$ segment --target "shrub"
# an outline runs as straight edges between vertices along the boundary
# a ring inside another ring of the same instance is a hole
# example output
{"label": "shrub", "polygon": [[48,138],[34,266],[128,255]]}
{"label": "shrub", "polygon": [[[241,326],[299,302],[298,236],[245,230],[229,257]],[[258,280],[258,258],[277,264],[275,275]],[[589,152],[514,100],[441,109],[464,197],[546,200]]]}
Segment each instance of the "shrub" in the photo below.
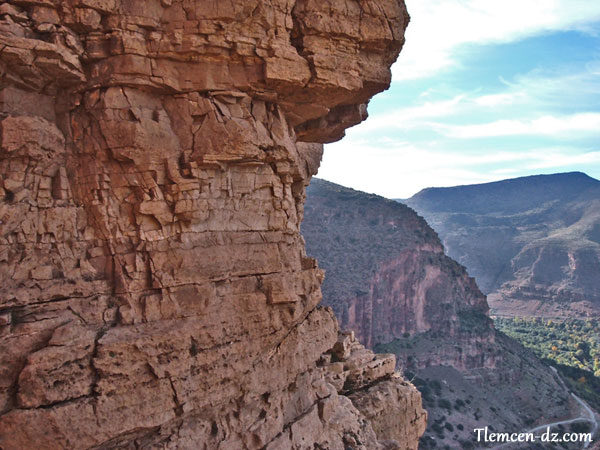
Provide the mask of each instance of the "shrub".
{"label": "shrub", "polygon": [[470,450],[475,448],[474,443],[468,440],[460,440],[459,443],[461,444],[461,448],[466,450]]}
{"label": "shrub", "polygon": [[438,406],[447,410],[450,412],[452,409],[452,405],[450,401],[446,399],[442,398],[438,400]]}
{"label": "shrub", "polygon": [[444,428],[438,423],[434,423],[431,427],[432,430],[439,435],[440,435],[443,437],[444,432]]}
{"label": "shrub", "polygon": [[586,433],[590,432],[590,427],[589,423],[580,422],[576,422],[572,424],[571,424],[570,428],[572,433]]}

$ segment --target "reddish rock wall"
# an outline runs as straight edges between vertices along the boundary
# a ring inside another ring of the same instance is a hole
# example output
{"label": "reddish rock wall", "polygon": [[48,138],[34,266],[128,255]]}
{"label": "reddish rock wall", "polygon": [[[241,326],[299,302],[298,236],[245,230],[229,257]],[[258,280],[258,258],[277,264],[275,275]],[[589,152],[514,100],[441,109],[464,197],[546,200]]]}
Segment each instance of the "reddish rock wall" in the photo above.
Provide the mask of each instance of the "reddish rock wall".
{"label": "reddish rock wall", "polygon": [[[324,380],[328,368],[315,363],[337,340],[337,324],[331,310],[318,308],[322,275],[314,260],[307,258],[299,231],[306,185],[320,163],[321,143],[341,138],[345,128],[365,118],[365,102],[390,84],[389,68],[401,46],[408,17],[401,1],[234,0],[229,2],[180,0],[18,0],[0,3],[0,445],[3,449],[132,448],[380,448],[378,428]],[[397,417],[402,427],[415,429],[425,419],[416,396],[410,418]],[[384,373],[385,384],[414,397],[415,390]],[[403,430],[406,440],[392,445],[414,449],[419,432]]]}

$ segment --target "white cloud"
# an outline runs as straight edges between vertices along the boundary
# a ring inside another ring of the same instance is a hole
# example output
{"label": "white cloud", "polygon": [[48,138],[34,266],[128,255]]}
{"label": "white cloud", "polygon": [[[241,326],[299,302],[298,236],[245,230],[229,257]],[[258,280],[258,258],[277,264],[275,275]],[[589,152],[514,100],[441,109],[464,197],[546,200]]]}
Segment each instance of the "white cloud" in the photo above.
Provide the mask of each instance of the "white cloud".
{"label": "white cloud", "polygon": [[[596,110],[600,97],[600,79],[591,71],[600,68],[600,62],[596,60],[574,69],[567,73],[553,74],[542,73],[538,70],[516,77],[511,82],[504,80],[502,89],[481,96],[479,90],[457,94],[450,99],[428,100],[433,95],[431,89],[418,96],[417,104],[389,112],[374,114],[364,123],[352,131],[366,136],[374,131],[411,130],[419,129],[453,138],[475,138],[503,136],[571,136],[574,132],[598,134],[600,130],[600,113]],[[564,114],[574,108],[582,112],[571,114]],[[511,119],[494,119],[507,117]]]}
{"label": "white cloud", "polygon": [[566,154],[559,151],[547,150],[539,155],[538,154],[538,159],[526,166],[527,169],[537,171],[547,169],[552,169],[569,166],[577,165],[585,168],[594,165],[600,164],[600,151],[595,151],[578,154]]}
{"label": "white cloud", "polygon": [[572,115],[554,116],[548,115],[533,119],[525,120],[504,119],[482,124],[458,125],[437,125],[447,136],[457,138],[476,138],[506,136],[528,135],[549,136],[572,135],[572,133],[589,133],[596,134],[600,133],[600,113],[581,113]]}
{"label": "white cloud", "polygon": [[504,105],[511,105],[517,102],[522,101],[527,98],[526,94],[522,92],[517,92],[513,93],[502,93],[485,95],[474,98],[473,102],[480,106],[489,107]]}
{"label": "white cloud", "polygon": [[467,96],[462,94],[448,100],[432,101],[425,102],[416,106],[402,108],[394,111],[372,117],[355,129],[363,133],[367,133],[382,128],[399,128],[404,129],[413,128],[422,124],[422,119],[428,119],[449,116],[455,113]]}
{"label": "white cloud", "polygon": [[406,35],[407,41],[398,61],[393,67],[394,80],[419,78],[433,74],[440,69],[458,63],[453,56],[453,50],[459,45],[469,43],[483,44],[497,42],[509,42],[548,31],[569,30],[576,29],[586,32],[591,32],[585,27],[593,22],[600,20],[600,2],[588,0],[407,0],[407,6],[411,19]]}
{"label": "white cloud", "polygon": [[[384,151],[376,147],[358,146],[348,142],[347,146],[340,143],[327,145],[321,167],[317,176],[324,179],[370,193],[374,193],[389,198],[408,198],[422,188],[433,186],[443,186],[490,181],[490,177],[473,167],[465,168],[453,162],[453,153],[424,151],[408,145],[400,146],[392,150]],[[502,176],[495,176],[494,180],[500,180]]]}
{"label": "white cloud", "polygon": [[539,70],[535,70],[526,74],[517,76],[512,82],[504,81],[508,93],[527,92],[528,98],[540,105],[548,106],[559,105],[576,105],[580,107],[587,104],[596,108],[598,96],[600,95],[600,61],[595,59],[580,67],[572,68],[567,72],[563,69],[562,73],[543,73]]}

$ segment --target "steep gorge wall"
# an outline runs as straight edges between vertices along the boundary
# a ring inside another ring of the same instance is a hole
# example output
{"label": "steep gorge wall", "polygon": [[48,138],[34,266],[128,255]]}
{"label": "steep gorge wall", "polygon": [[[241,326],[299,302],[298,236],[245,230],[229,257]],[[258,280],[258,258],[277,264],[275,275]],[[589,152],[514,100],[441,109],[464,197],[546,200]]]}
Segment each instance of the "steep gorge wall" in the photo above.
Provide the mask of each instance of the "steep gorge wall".
{"label": "steep gorge wall", "polygon": [[323,303],[333,307],[344,329],[353,330],[366,346],[396,355],[403,369],[420,387],[429,415],[429,425],[421,442],[423,448],[469,448],[477,445],[473,439],[472,429],[492,423],[504,429],[526,429],[533,423],[550,423],[572,414],[568,401],[569,393],[542,362],[515,341],[496,331],[489,316],[486,299],[464,267],[447,256],[437,235],[424,219],[407,206],[381,197],[347,188],[315,178],[308,187],[302,231],[306,241],[308,254],[317,257],[326,274],[322,288]]}
{"label": "steep gorge wall", "polygon": [[343,329],[353,330],[361,341],[370,348],[399,339],[425,335],[436,344],[418,353],[418,366],[423,367],[434,365],[449,365],[464,371],[474,369],[495,367],[499,358],[495,344],[495,331],[489,318],[486,298],[463,267],[447,256],[437,234],[413,210],[396,202],[343,187],[316,178],[308,189],[305,219],[302,225],[309,255],[317,257],[326,272],[326,279],[323,285],[324,303],[333,307]]}
{"label": "steep gorge wall", "polygon": [[[357,409],[326,380],[333,364],[317,363],[338,338],[336,321],[331,310],[318,307],[322,274],[314,260],[307,258],[299,231],[306,186],[319,164],[323,143],[341,138],[346,127],[364,120],[368,98],[390,85],[389,68],[401,47],[408,16],[399,0],[298,1],[86,0],[18,0],[0,3],[0,445],[3,449],[46,448],[379,448],[385,440],[401,439],[400,448],[414,448],[425,423],[417,392],[386,369],[353,384],[357,390],[379,386],[408,399],[398,429],[389,434]],[[343,366],[368,373],[376,356],[363,353],[359,362]],[[380,395],[380,409],[395,398]]]}
{"label": "steep gorge wall", "polygon": [[465,372],[474,369],[495,368],[500,359],[499,352],[495,347],[495,332],[491,320],[487,317],[488,309],[486,300],[473,279],[469,277],[464,268],[448,257],[434,245],[430,243],[402,251],[392,259],[380,263],[374,276],[365,283],[365,294],[348,299],[348,320],[340,325],[345,329],[359,330],[357,336],[373,349],[378,344],[389,343],[395,339],[423,334],[439,344],[417,354],[414,363],[418,368],[441,365],[448,365]]}

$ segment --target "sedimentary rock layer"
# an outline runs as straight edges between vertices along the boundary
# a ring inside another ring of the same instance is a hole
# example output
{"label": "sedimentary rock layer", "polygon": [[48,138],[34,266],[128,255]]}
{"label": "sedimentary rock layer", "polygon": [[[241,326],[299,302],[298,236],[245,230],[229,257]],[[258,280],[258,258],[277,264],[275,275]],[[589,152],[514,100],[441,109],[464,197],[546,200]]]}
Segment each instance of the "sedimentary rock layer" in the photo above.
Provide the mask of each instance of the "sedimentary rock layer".
{"label": "sedimentary rock layer", "polygon": [[[0,445],[3,449],[112,448],[378,448],[382,445],[370,421],[325,382],[325,369],[315,363],[337,340],[337,324],[331,310],[319,308],[322,274],[314,260],[306,257],[299,229],[306,187],[320,160],[321,143],[339,139],[347,127],[364,119],[367,100],[390,83],[389,67],[401,48],[408,17],[401,1],[234,0],[229,2],[180,0],[17,0],[0,3]],[[398,418],[398,423],[414,428],[413,417],[421,417],[419,401],[413,399],[410,419]],[[402,431],[412,440],[397,445],[414,449],[419,432]],[[386,386],[399,385],[385,373]]]}

